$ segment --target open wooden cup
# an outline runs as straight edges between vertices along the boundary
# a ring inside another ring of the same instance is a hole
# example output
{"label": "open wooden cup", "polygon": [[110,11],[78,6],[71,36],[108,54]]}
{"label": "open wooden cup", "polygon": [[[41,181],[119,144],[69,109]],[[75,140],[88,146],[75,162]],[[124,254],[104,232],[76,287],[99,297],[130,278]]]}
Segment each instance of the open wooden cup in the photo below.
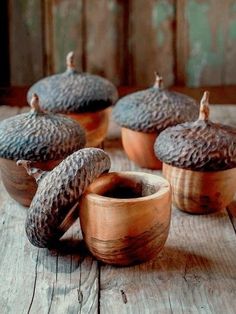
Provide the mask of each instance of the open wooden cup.
{"label": "open wooden cup", "polygon": [[166,241],[169,230],[171,214],[171,190],[168,181],[161,177],[155,175],[139,172],[115,172],[104,174],[93,182],[82,196],[80,210],[80,220],[83,233],[84,239],[89,249],[96,258],[106,263],[118,265],[129,265],[146,261],[154,257],[163,247]]}

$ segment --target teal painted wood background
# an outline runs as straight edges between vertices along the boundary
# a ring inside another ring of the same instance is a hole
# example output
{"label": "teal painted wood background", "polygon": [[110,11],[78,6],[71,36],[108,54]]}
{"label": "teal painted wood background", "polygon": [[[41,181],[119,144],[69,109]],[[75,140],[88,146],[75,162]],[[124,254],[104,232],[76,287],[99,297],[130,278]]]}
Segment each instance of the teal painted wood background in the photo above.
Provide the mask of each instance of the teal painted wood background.
{"label": "teal painted wood background", "polygon": [[27,85],[31,84],[43,76],[65,70],[65,54],[71,50],[75,50],[77,65],[79,70],[100,74],[108,78],[118,85],[130,85],[147,86],[153,83],[155,70],[163,75],[166,85],[180,84],[189,86],[222,85],[236,84],[236,1],[228,0],[121,0],[9,0],[9,11],[11,81],[11,85]]}

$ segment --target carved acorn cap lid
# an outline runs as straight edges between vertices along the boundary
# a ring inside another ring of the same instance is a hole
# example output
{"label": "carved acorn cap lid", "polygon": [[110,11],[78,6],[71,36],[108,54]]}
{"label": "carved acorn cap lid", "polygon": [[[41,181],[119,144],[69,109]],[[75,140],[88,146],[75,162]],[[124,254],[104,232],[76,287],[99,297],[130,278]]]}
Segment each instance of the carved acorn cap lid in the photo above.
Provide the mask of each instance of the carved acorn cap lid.
{"label": "carved acorn cap lid", "polygon": [[79,198],[90,184],[103,173],[109,171],[110,167],[110,157],[102,149],[94,148],[86,148],[78,151],[69,156],[50,172],[46,173],[38,169],[33,169],[33,165],[26,161],[19,161],[18,164],[22,164],[27,169],[28,173],[34,176],[38,183],[38,189],[33,199],[30,207],[27,213],[26,225],[25,225],[27,237],[33,245],[40,247],[53,247],[71,225],[78,217]]}
{"label": "carved acorn cap lid", "polygon": [[230,169],[236,167],[236,128],[217,123],[214,123],[209,120],[209,93],[205,92],[201,101],[199,117],[195,122],[188,122],[172,127],[166,129],[158,136],[154,146],[154,149],[157,157],[165,163],[169,164],[176,167],[200,171],[213,171]]}
{"label": "carved acorn cap lid", "polygon": [[34,94],[31,100],[31,110],[26,113],[20,114],[4,120],[0,124],[0,157],[13,160],[24,159],[36,161],[58,160],[63,158],[75,151],[85,146],[85,133],[78,123],[73,120],[61,115],[46,113],[41,110],[38,96]]}
{"label": "carved acorn cap lid", "polygon": [[163,87],[163,78],[157,74],[156,75],[154,86],[145,90],[133,93],[122,98],[117,102],[113,110],[113,116],[115,120],[120,126],[137,131],[149,133],[154,132],[159,132],[165,129],[166,127],[174,125],[187,121],[192,121],[196,119],[198,114],[199,108],[198,104],[191,98],[183,94],[169,91]]}
{"label": "carved acorn cap lid", "polygon": [[116,87],[108,80],[97,75],[93,75],[88,73],[80,73],[75,70],[75,60],[74,53],[70,52],[67,56],[66,61],[67,69],[64,73],[52,75],[42,79],[35,83],[29,90],[27,96],[28,101],[29,103],[33,93],[37,93],[40,98],[42,108],[48,111],[59,113],[71,113],[94,112],[107,108],[117,100],[118,96]]}

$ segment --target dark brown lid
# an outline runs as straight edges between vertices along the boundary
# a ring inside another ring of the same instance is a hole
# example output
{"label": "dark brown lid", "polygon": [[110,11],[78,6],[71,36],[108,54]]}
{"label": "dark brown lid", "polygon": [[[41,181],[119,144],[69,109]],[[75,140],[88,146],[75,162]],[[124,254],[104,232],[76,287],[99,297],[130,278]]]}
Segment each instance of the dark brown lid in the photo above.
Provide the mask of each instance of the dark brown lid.
{"label": "dark brown lid", "polygon": [[113,116],[117,123],[123,127],[138,131],[150,133],[151,132],[159,132],[169,126],[175,125],[187,121],[191,121],[197,118],[199,108],[195,100],[185,95],[178,93],[169,91],[163,88],[162,79],[159,75],[156,75],[156,81],[153,87],[145,90],[133,93],[122,98],[117,102],[113,110]]}
{"label": "dark brown lid", "polygon": [[78,123],[73,120],[58,114],[45,113],[40,109],[38,96],[34,94],[31,101],[31,109],[29,112],[17,115],[0,122],[0,157],[13,160],[24,159],[36,161],[56,160],[64,158],[73,152],[85,146],[85,133]]}
{"label": "dark brown lid", "polygon": [[34,84],[29,90],[27,95],[28,103],[30,100],[33,93],[37,93],[39,95],[41,102],[42,109],[52,112],[67,113],[72,113],[93,112],[104,109],[113,104],[118,99],[118,94],[114,85],[109,81],[99,76],[86,73],[78,73],[75,68],[74,57],[74,53],[70,52],[67,56],[67,70],[63,73],[50,76],[42,79]]}
{"label": "dark brown lid", "polygon": [[236,129],[232,127],[221,124],[211,122],[208,117],[209,115],[209,93],[205,92],[201,101],[199,117],[195,122],[188,122],[172,127],[166,129],[158,136],[154,146],[154,149],[157,157],[164,162],[176,167],[194,170],[203,171],[225,170],[236,167]]}
{"label": "dark brown lid", "polygon": [[78,205],[80,197],[89,185],[91,183],[102,174],[110,170],[110,158],[103,150],[96,148],[86,148],[76,152],[69,156],[50,172],[46,173],[32,169],[30,163],[26,161],[19,161],[18,164],[23,164],[26,168],[29,174],[33,175],[36,179],[38,183],[38,189],[27,212],[26,227],[26,233],[28,238],[33,245],[40,247],[51,247],[55,245],[60,238],[79,216]]}

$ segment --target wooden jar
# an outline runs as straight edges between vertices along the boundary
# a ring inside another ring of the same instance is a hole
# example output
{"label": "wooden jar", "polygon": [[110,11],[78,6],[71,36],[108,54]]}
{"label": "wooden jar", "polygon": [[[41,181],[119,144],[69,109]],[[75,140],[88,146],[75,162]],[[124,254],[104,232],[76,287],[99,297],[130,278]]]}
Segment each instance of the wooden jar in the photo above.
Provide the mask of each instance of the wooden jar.
{"label": "wooden jar", "polygon": [[108,128],[109,114],[110,112],[107,108],[114,104],[118,97],[117,91],[115,87],[112,83],[105,79],[96,75],[92,75],[87,73],[78,73],[75,68],[74,53],[70,52],[67,56],[66,62],[67,64],[67,70],[63,73],[50,76],[43,79],[34,84],[29,90],[27,97],[29,102],[32,94],[33,93],[37,93],[41,100],[41,105],[44,110],[51,112],[64,114],[72,118],[84,127],[86,135],[86,147],[97,147],[104,141]]}
{"label": "wooden jar", "polygon": [[121,130],[122,144],[125,151],[130,160],[131,160],[141,167],[151,169],[161,169],[163,163],[155,156],[154,151],[154,144],[156,139],[158,135],[156,132],[152,133],[147,133],[135,131],[127,128],[122,127]]}
{"label": "wooden jar", "polygon": [[123,146],[126,153],[130,159],[143,168],[156,169],[161,169],[162,162],[156,157],[154,151],[154,144],[157,137],[161,131],[170,126],[178,124],[187,121],[191,121],[197,118],[198,106],[194,100],[182,94],[169,91],[163,88],[162,79],[160,76],[156,75],[156,82],[152,88],[134,93],[124,97],[118,101],[113,110],[113,116],[115,120],[121,127],[121,133]]}
{"label": "wooden jar", "polygon": [[110,113],[110,109],[106,107],[106,109],[95,112],[76,114],[67,114],[67,116],[73,119],[79,123],[84,129],[86,133],[86,147],[97,147],[101,145],[105,138],[107,133],[109,122]]}
{"label": "wooden jar", "polygon": [[[15,160],[11,160],[3,158],[0,158],[0,162],[1,176],[3,183],[7,191],[12,198],[20,204],[26,207],[29,207],[32,200],[35,194],[37,189],[37,185],[35,180],[30,176],[27,173],[24,169],[17,164]],[[50,171],[62,161],[60,160],[53,160],[55,161],[33,162],[35,167],[46,171]]]}
{"label": "wooden jar", "polygon": [[24,159],[32,161],[35,167],[47,171],[52,169],[61,162],[64,158],[85,145],[85,134],[82,128],[72,120],[61,115],[49,114],[43,112],[39,106],[39,100],[37,95],[33,95],[31,102],[32,111],[3,120],[0,124],[0,167],[2,180],[6,189],[12,198],[24,206],[29,206],[37,188],[35,180],[25,172],[23,168],[17,166],[16,161],[20,159]]}
{"label": "wooden jar", "polygon": [[165,177],[171,184],[173,191],[173,203],[177,208],[189,213],[196,214],[205,214],[222,210],[223,209],[232,202],[236,189],[236,168],[219,171],[209,172],[196,171],[178,168],[163,163],[163,173]]}
{"label": "wooden jar", "polygon": [[138,172],[114,172],[103,175],[93,182],[82,196],[80,210],[80,220],[83,233],[84,239],[89,249],[97,259],[109,264],[122,265],[129,265],[146,261],[156,256],[159,251],[163,248],[167,238],[170,224],[171,212],[171,197],[170,186],[166,180],[158,176],[150,174]]}
{"label": "wooden jar", "polygon": [[176,207],[186,212],[196,214],[205,214],[218,211],[224,209],[233,199],[236,189],[236,129],[228,126],[211,122],[208,118],[209,112],[208,101],[209,93],[205,92],[201,102],[199,118],[197,121],[183,124],[167,129],[161,133],[155,145],[155,150],[158,156],[163,162],[163,174],[170,183],[172,187],[173,195],[173,202]]}

